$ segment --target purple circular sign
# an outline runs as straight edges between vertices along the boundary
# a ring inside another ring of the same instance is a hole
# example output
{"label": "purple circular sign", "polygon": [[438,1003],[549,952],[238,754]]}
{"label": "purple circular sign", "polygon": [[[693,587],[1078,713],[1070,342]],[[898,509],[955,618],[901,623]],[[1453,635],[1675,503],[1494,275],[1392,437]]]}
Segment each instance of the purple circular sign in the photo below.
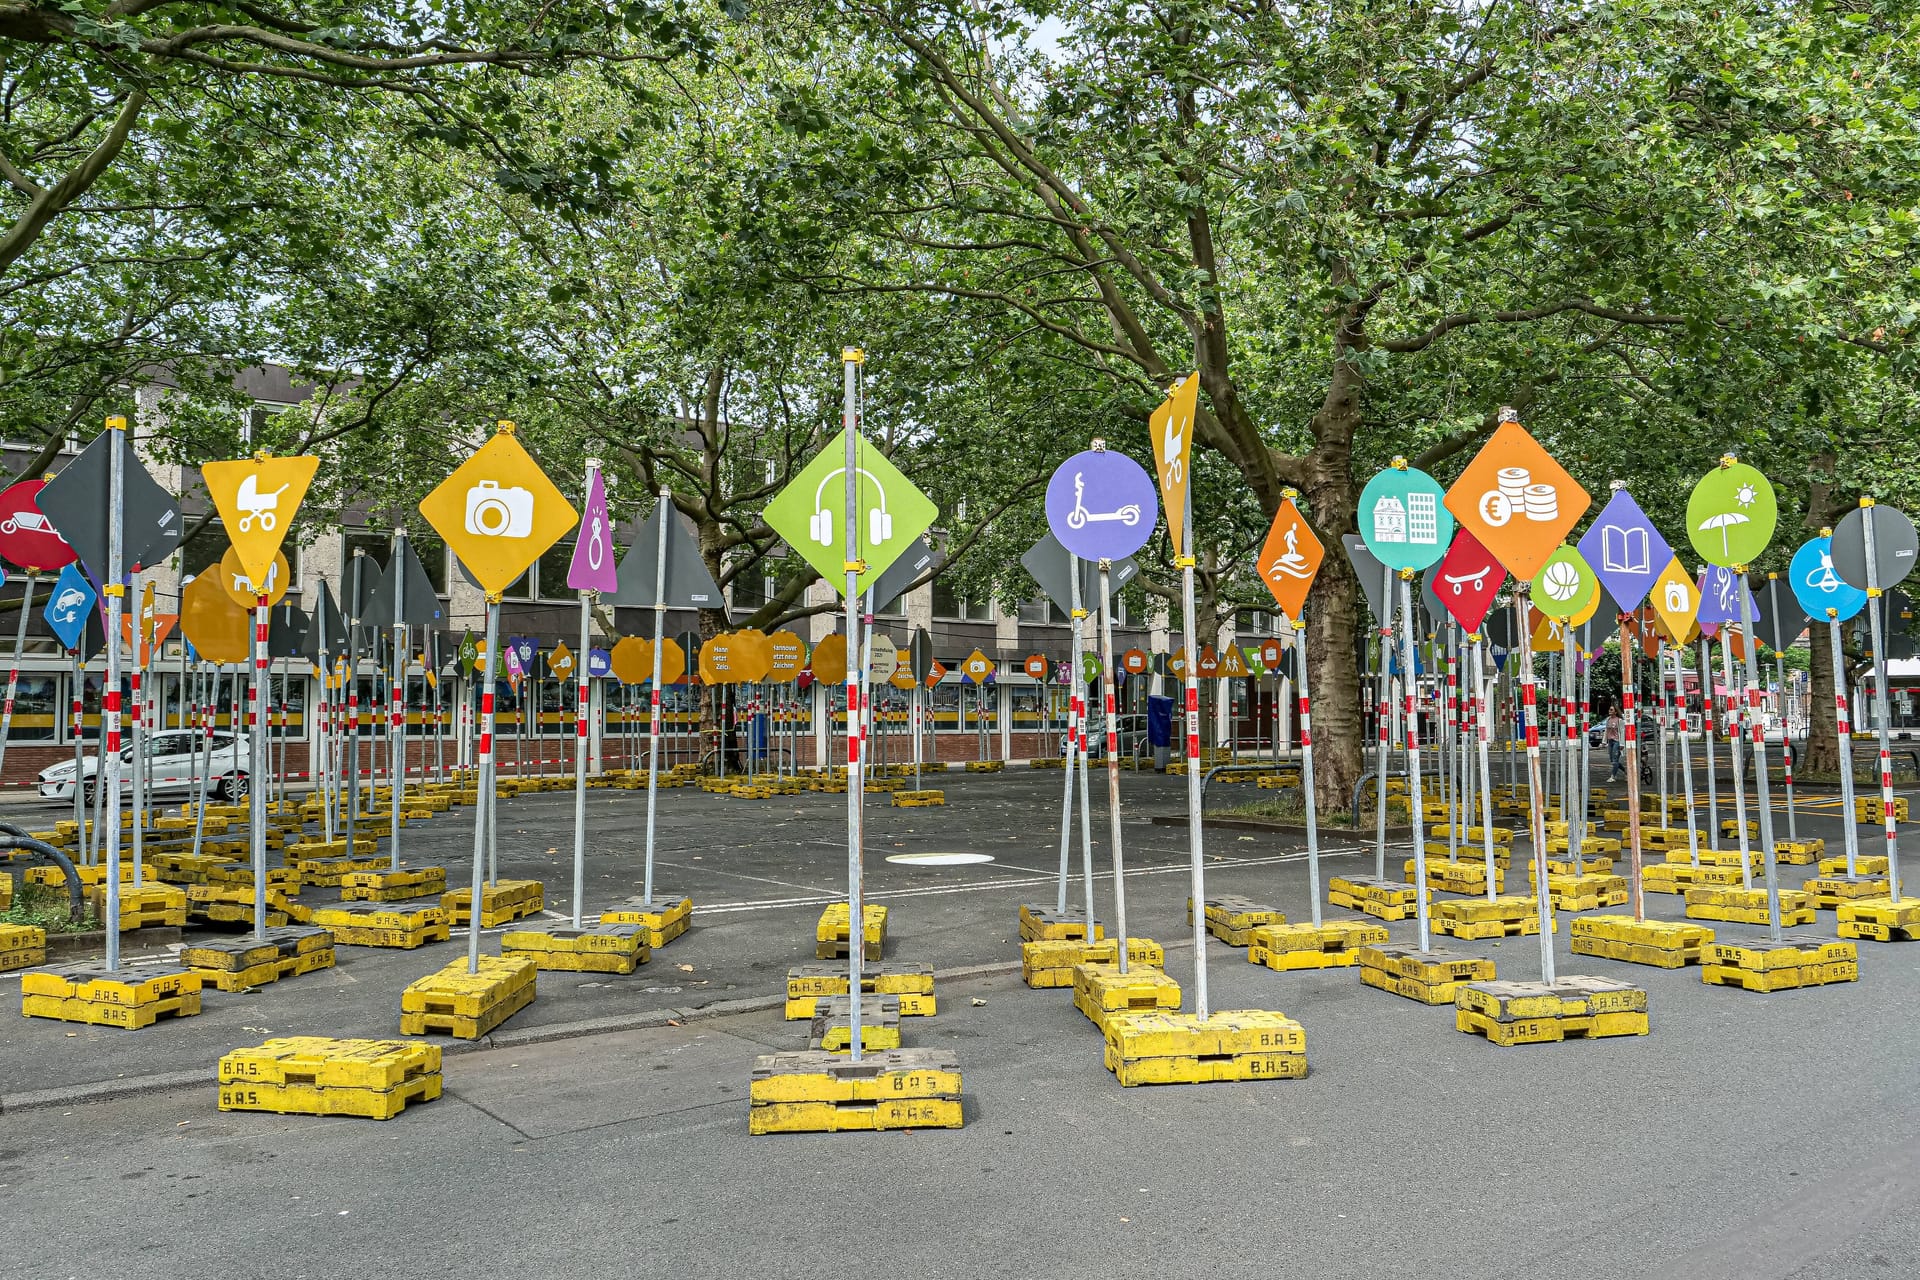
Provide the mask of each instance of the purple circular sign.
{"label": "purple circular sign", "polygon": [[1071,553],[1087,560],[1119,560],[1139,550],[1147,541],[1159,517],[1155,484],[1146,470],[1126,454],[1110,451],[1084,451],[1068,459],[1052,476],[1046,493],[1046,512],[1050,528],[1060,543]]}

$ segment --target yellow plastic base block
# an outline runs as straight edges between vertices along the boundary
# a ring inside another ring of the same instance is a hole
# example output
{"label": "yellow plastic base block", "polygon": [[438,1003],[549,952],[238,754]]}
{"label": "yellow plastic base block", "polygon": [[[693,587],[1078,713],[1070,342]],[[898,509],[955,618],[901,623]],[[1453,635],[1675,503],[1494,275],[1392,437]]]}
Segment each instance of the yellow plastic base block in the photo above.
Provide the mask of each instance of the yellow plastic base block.
{"label": "yellow plastic base block", "polygon": [[434,1032],[464,1039],[478,1039],[535,999],[537,970],[532,960],[522,956],[480,957],[478,973],[469,973],[466,959],[456,960],[437,972],[413,981],[401,994],[401,1034],[418,1035]]}
{"label": "yellow plastic base block", "polygon": [[[1767,894],[1765,888],[1742,889],[1734,886],[1689,888],[1685,896],[1687,918],[1766,925],[1769,921]],[[1811,896],[1800,890],[1781,889],[1779,893],[1780,917],[1784,927],[1813,923],[1817,917]]]}
{"label": "yellow plastic base block", "polygon": [[217,1106],[222,1111],[250,1111],[367,1118],[377,1120],[389,1120],[414,1103],[430,1101],[442,1095],[442,1077],[437,1071],[382,1090],[355,1088],[328,1088],[298,1084],[272,1085],[238,1082],[220,1085]]}
{"label": "yellow plastic base block", "polygon": [[893,807],[937,807],[946,805],[944,790],[924,789],[922,790],[895,790],[890,798]]}
{"label": "yellow plastic base block", "polygon": [[[1855,859],[1856,875],[1889,875],[1889,861],[1885,855],[1858,855]],[[1848,874],[1847,859],[1843,856],[1822,858],[1818,864],[1818,873],[1823,876]]]}
{"label": "yellow plastic base block", "polygon": [[[1487,870],[1484,859],[1470,858],[1470,851],[1462,849],[1463,855],[1458,861],[1434,856],[1430,848],[1426,863],[1426,877],[1429,888],[1438,891],[1478,896],[1484,896],[1487,890]],[[1504,871],[1496,864],[1494,872],[1495,892],[1504,891]],[[1408,858],[1403,865],[1405,874],[1410,882],[1417,873],[1417,862]]]}
{"label": "yellow plastic base block", "polygon": [[340,1088],[382,1091],[441,1070],[441,1051],[438,1046],[411,1041],[306,1037],[287,1037],[268,1040],[262,1045],[235,1049],[219,1060],[218,1082],[278,1085],[303,1085],[326,1089]]}
{"label": "yellow plastic base block", "polygon": [[1570,947],[1573,953],[1665,968],[1677,968],[1704,962],[1706,949],[1714,940],[1714,930],[1680,921],[1637,920],[1624,915],[1600,915],[1577,918],[1571,924]]}
{"label": "yellow plastic base block", "polygon": [[1858,979],[1857,948],[1853,941],[1787,934],[1778,942],[1715,942],[1702,968],[1703,982],[1715,985],[1737,986],[1754,992],[1770,992],[1853,981]]}
{"label": "yellow plastic base block", "polygon": [[[482,884],[481,892],[481,928],[490,928],[538,914],[544,909],[544,887],[541,881],[520,879],[501,879]],[[471,921],[472,892],[469,886],[444,892],[439,902],[453,925],[465,925]]]}
{"label": "yellow plastic base block", "polygon": [[[1608,874],[1591,873],[1578,875],[1562,875],[1549,872],[1548,887],[1551,906],[1560,911],[1579,911],[1627,903],[1629,895],[1625,877]],[[1536,877],[1530,867],[1529,884],[1536,884]]]}
{"label": "yellow plastic base block", "polygon": [[[864,1052],[877,1052],[900,1048],[900,997],[889,995],[862,995],[860,999],[861,1025],[860,1041]],[[822,997],[822,1008],[810,1020],[810,1049],[834,1053],[849,1053],[852,1044],[851,999],[845,995]]]}
{"label": "yellow plastic base block", "polygon": [[0,923],[0,973],[44,964],[46,957],[46,931],[38,926]]}
{"label": "yellow plastic base block", "polygon": [[[1087,936],[1087,924],[1085,912],[1071,907],[1064,912],[1034,904],[1023,904],[1019,911],[1019,936],[1023,942],[1049,940],[1085,940]],[[1105,927],[1096,920],[1093,927],[1093,937],[1097,939],[1105,937]]]}
{"label": "yellow plastic base block", "polygon": [[303,975],[334,967],[335,954],[331,946],[321,949],[259,963],[240,970],[211,970],[206,973],[206,983],[223,992],[239,992],[267,985],[284,979]]}
{"label": "yellow plastic base block", "polygon": [[1455,1007],[1501,1022],[1536,1019],[1577,1018],[1603,1014],[1646,1013],[1649,999],[1644,988],[1616,979],[1591,976],[1565,976],[1552,983],[1525,981],[1490,981],[1463,984],[1455,994]]}
{"label": "yellow plastic base block", "polygon": [[632,899],[618,907],[602,913],[599,921],[603,924],[638,924],[647,927],[650,947],[658,949],[685,933],[689,927],[693,906],[692,899],[657,892],[651,904],[640,898]]}
{"label": "yellow plastic base block", "polygon": [[[1266,925],[1284,925],[1287,921],[1283,912],[1239,895],[1213,895],[1205,899],[1204,914],[1206,931],[1231,946],[1248,947],[1253,929]],[[1187,924],[1193,924],[1193,903],[1190,897],[1187,902]]]}
{"label": "yellow plastic base block", "polygon": [[1825,853],[1825,842],[1823,838],[1776,839],[1774,856],[1777,863],[1793,865],[1811,865]]}
{"label": "yellow plastic base block", "polygon": [[1359,953],[1360,975],[1364,984],[1430,1005],[1452,1004],[1459,985],[1469,982],[1493,980],[1496,976],[1494,961],[1435,949],[1423,953],[1410,946],[1385,944],[1362,947]]}
{"label": "yellow plastic base block", "polygon": [[1332,904],[1360,911],[1387,921],[1396,921],[1408,918],[1416,913],[1416,889],[1412,884],[1381,880],[1371,877],[1336,877],[1328,879],[1328,897]]}
{"label": "yellow plastic base block", "polygon": [[310,922],[324,927],[333,934],[336,944],[391,948],[412,949],[432,941],[446,941],[451,935],[446,911],[437,905],[342,903],[312,909]]}
{"label": "yellow plastic base block", "polygon": [[[187,897],[184,888],[150,881],[142,885],[121,884],[119,895],[119,928],[124,932],[146,927],[182,927],[187,922]],[[104,920],[106,913],[106,885],[93,886],[88,895],[95,914]]]}
{"label": "yellow plastic base block", "polygon": [[1837,907],[1838,933],[1842,938],[1885,942],[1910,941],[1920,937],[1920,898],[1902,898],[1896,901],[1885,897],[1847,902]]}
{"label": "yellow plastic base block", "polygon": [[1363,921],[1338,920],[1324,922],[1318,926],[1308,923],[1263,926],[1254,930],[1249,947],[1249,961],[1277,971],[1295,971],[1350,966],[1358,962],[1360,947],[1387,943],[1390,936],[1385,926]]}
{"label": "yellow plastic base block", "polygon": [[[1488,899],[1483,897],[1439,902],[1432,907],[1430,919],[1435,933],[1467,940],[1479,940],[1512,936],[1537,936],[1540,929],[1537,905],[1531,897],[1515,895]],[[1558,921],[1550,917],[1552,927],[1557,933]]]}
{"label": "yellow plastic base block", "polygon": [[[1735,872],[1735,879],[1731,883],[1738,883],[1738,873],[1743,857],[1737,848],[1725,848],[1717,850],[1706,847],[1704,843],[1696,852],[1683,848],[1669,850],[1665,855],[1665,861],[1670,864],[1683,864],[1692,865],[1696,860],[1700,867],[1730,868]],[[1762,871],[1762,856],[1758,849],[1751,849],[1745,857],[1749,870],[1756,873]]]}
{"label": "yellow plastic base block", "polygon": [[[829,904],[823,911],[816,927],[816,959],[829,959],[847,955],[850,944],[850,907],[847,902]],[[862,921],[863,959],[878,960],[883,957],[888,919],[888,908],[882,904],[863,904]]]}
{"label": "yellow plastic base block", "polygon": [[965,763],[965,771],[971,773],[1000,772],[1004,770],[1004,761],[995,760],[975,761]]}
{"label": "yellow plastic base block", "polygon": [[1885,899],[1890,896],[1886,877],[1870,875],[1849,876],[1841,875],[1812,877],[1803,882],[1803,891],[1811,895],[1816,909],[1836,909],[1845,903],[1869,899]]}
{"label": "yellow plastic base block", "polygon": [[[1876,796],[1862,796],[1855,799],[1855,812],[1857,820],[1862,823],[1879,823],[1883,821],[1883,808],[1881,798]],[[1892,801],[1895,822],[1906,822],[1909,817],[1908,800],[1904,797],[1897,797]]]}
{"label": "yellow plastic base block", "polygon": [[814,1102],[772,1103],[750,1107],[749,1130],[750,1134],[803,1133],[959,1128],[964,1126],[962,1101],[957,1098],[889,1098],[866,1103],[835,1104]]}
{"label": "yellow plastic base block", "polygon": [[[1025,984],[1031,988],[1073,988],[1074,970],[1082,965],[1116,965],[1118,955],[1118,939],[1107,938],[1093,943],[1067,939],[1047,939],[1022,943],[1022,973]],[[1164,965],[1164,949],[1152,939],[1135,937],[1128,940],[1129,967],[1148,967],[1158,969]]]}
{"label": "yellow plastic base block", "polygon": [[1578,1017],[1553,1017],[1517,1020],[1504,1022],[1467,1009],[1456,1008],[1456,1029],[1462,1032],[1481,1035],[1494,1045],[1505,1047],[1529,1044],[1552,1043],[1575,1038],[1597,1038],[1649,1034],[1649,1016],[1645,1013],[1612,1013]]}
{"label": "yellow plastic base block", "polygon": [[1794,967],[1759,971],[1728,965],[1708,963],[1702,966],[1702,981],[1712,985],[1733,986],[1754,992],[1765,993],[1858,981],[1858,961],[1842,960]]}
{"label": "yellow plastic base block", "polygon": [[287,925],[266,930],[264,938],[243,937],[195,942],[182,948],[179,958],[184,965],[200,971],[238,971],[263,964],[332,948],[334,938],[326,929],[307,925]]}
{"label": "yellow plastic base block", "polygon": [[[883,963],[862,974],[862,991],[867,994],[892,996],[896,999],[900,1016],[933,1016],[937,1010],[934,989],[934,971],[930,964]],[[823,1012],[830,997],[847,995],[849,980],[846,970],[817,964],[791,967],[787,975],[785,1015],[787,1020],[811,1019]]]}
{"label": "yellow plastic base block", "polygon": [[[1462,860],[1477,856],[1484,847],[1486,828],[1470,825],[1460,837],[1460,856]],[[1513,840],[1514,831],[1503,827],[1493,827],[1491,831],[1497,855],[1506,853]],[[1428,835],[1431,840],[1446,841],[1449,829],[1445,826],[1429,827]],[[1429,845],[1428,853],[1434,852],[1433,846]]]}
{"label": "yellow plastic base block", "polygon": [[146,1004],[179,995],[197,993],[202,988],[202,977],[198,972],[185,967],[165,965],[130,969],[111,970],[96,961],[50,967],[23,974],[20,981],[24,994],[132,1006]]}
{"label": "yellow plastic base block", "polygon": [[1074,1006],[1099,1026],[1110,1013],[1180,1008],[1182,994],[1178,983],[1159,969],[1143,966],[1136,967],[1131,965],[1125,974],[1115,965],[1095,964],[1077,966],[1074,976]]}
{"label": "yellow plastic base block", "polygon": [[1278,1013],[1254,1010],[1221,1011],[1202,1021],[1196,1015],[1151,1012],[1110,1015],[1104,1024],[1105,1064],[1123,1086],[1305,1078],[1308,1070],[1305,1033],[1298,1023]]}
{"label": "yellow plastic base block", "polygon": [[164,1018],[193,1016],[201,1012],[201,992],[197,989],[137,1005],[41,995],[22,994],[22,1016],[126,1029],[142,1029]]}
{"label": "yellow plastic base block", "polygon": [[502,953],[532,959],[537,968],[556,971],[631,974],[651,957],[651,946],[644,925],[603,925],[576,929],[562,924],[548,927],[505,931],[501,937]]}
{"label": "yellow plastic base block", "polygon": [[444,867],[423,867],[418,869],[395,871],[364,871],[348,873],[341,879],[341,899],[347,901],[388,902],[442,895],[446,889],[446,871]]}

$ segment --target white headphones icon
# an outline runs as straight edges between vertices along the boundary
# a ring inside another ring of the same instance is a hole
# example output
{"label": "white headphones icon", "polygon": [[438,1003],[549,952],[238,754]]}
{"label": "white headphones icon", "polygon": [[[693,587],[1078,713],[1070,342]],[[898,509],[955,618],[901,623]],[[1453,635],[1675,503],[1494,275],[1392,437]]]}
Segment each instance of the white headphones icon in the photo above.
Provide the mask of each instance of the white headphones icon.
{"label": "white headphones icon", "polygon": [[[809,536],[817,544],[824,547],[833,545],[836,525],[840,520],[822,504],[823,495],[827,483],[837,476],[845,475],[846,468],[842,466],[827,473],[816,488],[815,503],[816,510],[809,518]],[[878,507],[869,513],[868,545],[878,546],[887,542],[892,537],[892,518],[887,510],[884,488],[876,475],[863,468],[856,468],[857,473],[874,483],[878,501]]]}

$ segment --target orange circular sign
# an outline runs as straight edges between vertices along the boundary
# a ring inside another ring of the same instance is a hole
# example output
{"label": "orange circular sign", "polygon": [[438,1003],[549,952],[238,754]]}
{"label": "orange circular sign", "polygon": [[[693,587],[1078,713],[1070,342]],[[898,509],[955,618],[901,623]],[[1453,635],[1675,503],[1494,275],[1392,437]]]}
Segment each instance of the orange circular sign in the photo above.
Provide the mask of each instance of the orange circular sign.
{"label": "orange circular sign", "polygon": [[770,647],[770,678],[776,681],[785,682],[793,680],[806,665],[807,649],[803,640],[790,630],[780,630],[768,636]]}
{"label": "orange circular sign", "polygon": [[1128,675],[1142,675],[1148,671],[1150,662],[1149,655],[1143,651],[1136,648],[1127,650],[1122,656],[1121,661],[1122,668]]}
{"label": "orange circular sign", "polygon": [[846,677],[846,641],[844,636],[832,633],[816,643],[811,658],[810,667],[815,678],[826,683],[842,683]]}
{"label": "orange circular sign", "polygon": [[765,680],[772,669],[772,643],[770,637],[757,629],[747,628],[733,634],[732,665],[737,679],[749,682]]}
{"label": "orange circular sign", "polygon": [[1049,660],[1043,655],[1035,654],[1027,657],[1023,664],[1023,669],[1026,675],[1033,679],[1041,681],[1047,680],[1051,667]]}
{"label": "orange circular sign", "polygon": [[1260,647],[1259,654],[1262,665],[1269,671],[1277,671],[1281,664],[1284,651],[1282,644],[1276,639],[1268,639]]}
{"label": "orange circular sign", "polygon": [[615,677],[625,684],[634,685],[643,683],[652,677],[653,646],[650,641],[640,637],[628,636],[617,642],[610,652],[610,667]]}

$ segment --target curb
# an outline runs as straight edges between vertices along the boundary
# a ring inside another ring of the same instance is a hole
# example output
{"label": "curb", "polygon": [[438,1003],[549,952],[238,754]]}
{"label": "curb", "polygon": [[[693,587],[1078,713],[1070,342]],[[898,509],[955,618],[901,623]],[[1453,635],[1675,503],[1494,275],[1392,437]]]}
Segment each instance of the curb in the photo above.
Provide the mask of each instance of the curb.
{"label": "curb", "polygon": [[[761,1012],[784,1006],[785,995],[719,1001],[694,1008],[664,1009],[500,1032],[475,1041],[453,1041],[442,1045],[443,1058],[492,1049],[514,1047]],[[212,1067],[202,1071],[178,1071],[0,1095],[0,1114],[85,1104],[210,1085],[214,1083]],[[1019,962],[996,962],[936,971],[936,981],[955,981],[1020,972]]]}

